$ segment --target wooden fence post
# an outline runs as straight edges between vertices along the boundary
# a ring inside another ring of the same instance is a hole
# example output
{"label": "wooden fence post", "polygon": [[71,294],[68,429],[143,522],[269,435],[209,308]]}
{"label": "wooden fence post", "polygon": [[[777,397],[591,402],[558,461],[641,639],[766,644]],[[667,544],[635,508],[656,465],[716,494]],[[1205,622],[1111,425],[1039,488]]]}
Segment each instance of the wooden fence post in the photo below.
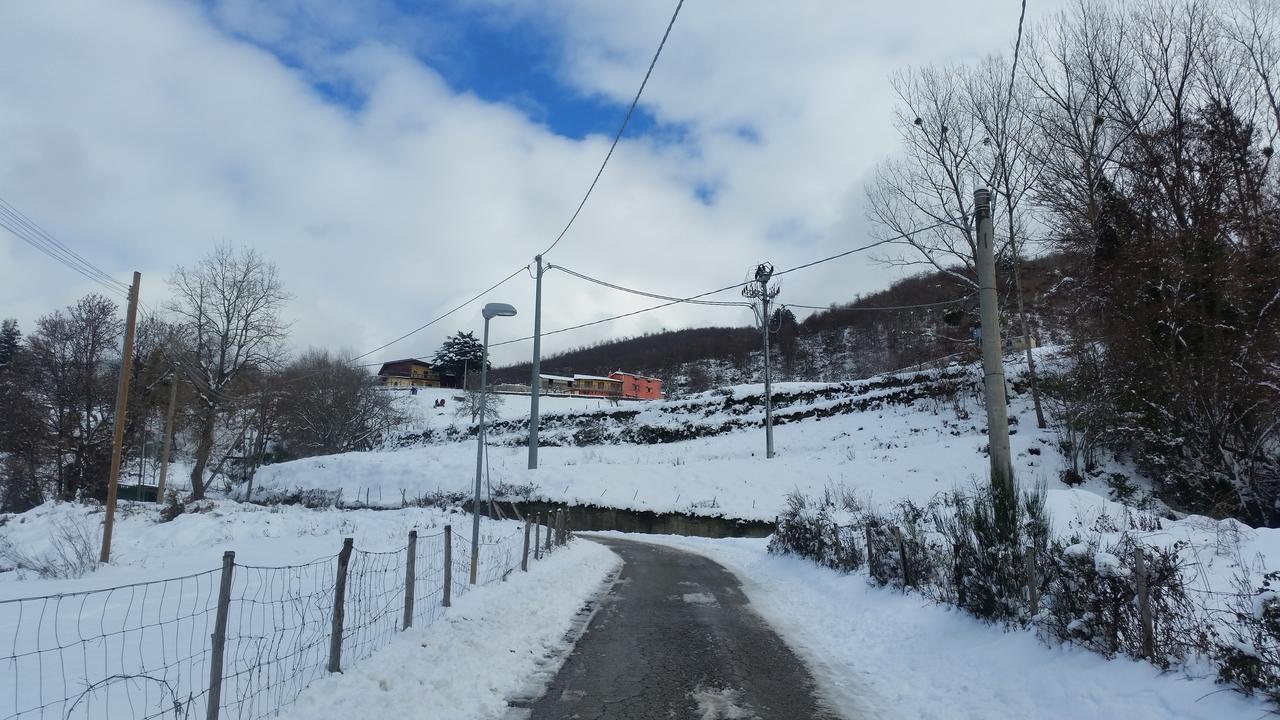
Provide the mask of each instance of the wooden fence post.
{"label": "wooden fence post", "polygon": [[541,512],[535,517],[534,524],[535,531],[534,554],[535,560],[541,560],[541,542],[542,520]]}
{"label": "wooden fence post", "polygon": [[342,549],[339,554],[332,615],[330,646],[328,666],[328,672],[333,673],[341,671],[341,660],[342,638],[344,625],[345,595],[348,567],[353,548],[353,538],[344,538]]}
{"label": "wooden fence post", "polygon": [[908,563],[908,557],[904,538],[900,528],[894,526],[894,533],[898,542],[900,553],[900,560],[902,569],[904,588],[912,586],[912,582],[910,570]]}
{"label": "wooden fence post", "polygon": [[552,528],[554,523],[553,514],[549,511],[546,517],[546,526],[545,549],[548,553],[551,551],[553,542],[552,533]]}
{"label": "wooden fence post", "polygon": [[415,589],[417,529],[409,531],[407,554],[405,588],[403,629],[407,630],[412,626]]}
{"label": "wooden fence post", "polygon": [[211,638],[210,675],[207,697],[207,705],[206,716],[207,720],[217,720],[220,712],[220,701],[224,664],[224,653],[235,555],[233,551],[225,551],[224,554],[214,631]]}
{"label": "wooden fence post", "polygon": [[1154,658],[1154,634],[1153,621],[1150,604],[1148,582],[1145,565],[1144,550],[1137,546],[1134,550],[1134,560],[1136,579],[1137,598],[1139,606],[1141,629],[1141,648],[1142,656],[1149,660]]}
{"label": "wooden fence post", "polygon": [[556,544],[561,546],[565,545],[564,530],[564,509],[557,509],[556,514]]}
{"label": "wooden fence post", "polygon": [[1035,546],[1029,546],[1026,550],[1026,563],[1028,596],[1030,616],[1033,618],[1038,614],[1039,592],[1035,552]]}
{"label": "wooden fence post", "polygon": [[446,525],[444,529],[444,561],[443,584],[443,607],[451,607],[452,562],[452,534],[451,525]]}
{"label": "wooden fence post", "polygon": [[530,544],[531,523],[531,519],[526,519],[524,523],[524,531],[521,568],[523,572],[528,572],[528,564]]}

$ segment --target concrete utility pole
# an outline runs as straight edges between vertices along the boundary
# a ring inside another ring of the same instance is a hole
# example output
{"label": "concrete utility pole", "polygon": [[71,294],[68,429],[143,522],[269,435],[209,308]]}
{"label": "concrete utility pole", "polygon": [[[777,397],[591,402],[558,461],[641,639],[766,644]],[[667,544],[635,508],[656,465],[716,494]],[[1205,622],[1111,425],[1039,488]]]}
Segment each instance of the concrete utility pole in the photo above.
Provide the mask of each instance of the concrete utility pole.
{"label": "concrete utility pole", "polygon": [[528,469],[538,469],[539,408],[540,382],[540,331],[543,267],[542,260],[542,255],[535,256],[537,270],[536,277],[533,346],[530,413],[528,449]]}
{"label": "concrete utility pole", "polygon": [[974,191],[977,238],[976,262],[979,279],[979,291],[983,366],[992,486],[1012,484],[1013,479],[1010,450],[998,302],[993,243],[993,232],[990,191],[984,188]]}
{"label": "concrete utility pole", "polygon": [[114,422],[113,447],[108,480],[107,497],[100,557],[100,563],[109,563],[113,527],[122,457],[123,445],[133,354],[133,347],[140,282],[140,273],[135,270],[129,296]]}
{"label": "concrete utility pole", "polygon": [[487,354],[489,338],[489,322],[494,317],[507,317],[516,315],[516,309],[510,305],[502,303],[487,303],[482,310],[484,321],[483,346],[481,369],[481,380],[476,468],[473,502],[473,518],[470,575],[470,584],[475,585],[477,580],[479,550],[480,504],[486,433],[487,375]]}
{"label": "concrete utility pole", "polygon": [[173,423],[176,408],[177,388],[177,380],[175,376],[169,380],[170,387],[170,394],[166,417],[160,461],[159,480],[158,478],[156,503],[163,503],[172,441]]}
{"label": "concrete utility pole", "polygon": [[769,326],[770,322],[769,309],[771,300],[777,296],[781,289],[776,286],[772,287],[768,286],[775,268],[769,263],[762,263],[755,268],[754,278],[755,284],[749,284],[743,288],[742,293],[744,297],[761,300],[760,326],[762,335],[765,397],[766,459],[774,458],[774,446],[772,422],[771,391],[771,375],[769,341]]}

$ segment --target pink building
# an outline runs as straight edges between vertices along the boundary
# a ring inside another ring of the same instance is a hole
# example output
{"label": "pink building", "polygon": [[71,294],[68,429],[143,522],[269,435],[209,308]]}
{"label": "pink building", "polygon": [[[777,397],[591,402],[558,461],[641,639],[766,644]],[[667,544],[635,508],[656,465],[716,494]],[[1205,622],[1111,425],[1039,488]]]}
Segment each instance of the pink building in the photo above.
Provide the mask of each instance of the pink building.
{"label": "pink building", "polygon": [[655,378],[628,373],[619,370],[611,373],[609,377],[622,383],[621,394],[626,398],[657,400],[662,399],[661,381]]}

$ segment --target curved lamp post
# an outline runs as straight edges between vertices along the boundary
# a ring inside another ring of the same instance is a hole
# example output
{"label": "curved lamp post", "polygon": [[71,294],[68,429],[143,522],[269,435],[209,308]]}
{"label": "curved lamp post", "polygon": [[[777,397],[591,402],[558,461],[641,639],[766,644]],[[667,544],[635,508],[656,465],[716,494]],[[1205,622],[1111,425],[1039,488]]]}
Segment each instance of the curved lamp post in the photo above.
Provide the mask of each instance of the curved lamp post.
{"label": "curved lamp post", "polygon": [[483,455],[486,439],[485,434],[486,420],[485,413],[487,398],[487,355],[489,339],[489,320],[494,317],[509,317],[518,314],[513,306],[503,303],[489,303],[484,306],[482,313],[484,320],[483,347],[479,409],[479,426],[477,438],[477,451],[476,470],[473,501],[473,519],[470,576],[470,584],[475,585],[477,580],[479,549],[479,534],[480,518],[479,511],[481,499]]}

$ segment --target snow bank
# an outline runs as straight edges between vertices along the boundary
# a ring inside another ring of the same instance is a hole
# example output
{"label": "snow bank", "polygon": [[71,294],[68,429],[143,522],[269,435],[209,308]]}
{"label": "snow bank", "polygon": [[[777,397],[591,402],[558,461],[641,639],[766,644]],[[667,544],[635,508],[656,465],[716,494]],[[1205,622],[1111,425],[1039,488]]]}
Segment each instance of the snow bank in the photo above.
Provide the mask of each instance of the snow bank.
{"label": "snow bank", "polygon": [[477,589],[464,595],[442,620],[428,628],[406,632],[370,658],[339,675],[329,675],[310,686],[281,718],[314,720],[364,718],[430,718],[434,720],[476,720],[505,717],[509,697],[538,694],[547,674],[557,672],[564,654],[571,648],[567,636],[586,600],[601,590],[603,581],[622,564],[617,555],[595,543],[579,540],[542,562],[532,565],[529,573],[513,573],[509,581]]}
{"label": "snow bank", "polygon": [[1263,717],[1270,708],[1213,683],[1209,678],[1161,672],[1149,664],[1124,659],[1108,660],[1087,651],[1063,646],[1048,649],[1030,632],[1005,632],[960,613],[885,589],[869,587],[863,574],[842,575],[796,558],[767,555],[766,540],[712,540],[666,536],[631,536],[627,538],[657,542],[699,553],[719,562],[738,576],[752,605],[807,662],[834,707],[850,717],[947,719],[1038,718],[1049,720],[1093,720],[1100,717],[1133,720],[1218,720]]}

